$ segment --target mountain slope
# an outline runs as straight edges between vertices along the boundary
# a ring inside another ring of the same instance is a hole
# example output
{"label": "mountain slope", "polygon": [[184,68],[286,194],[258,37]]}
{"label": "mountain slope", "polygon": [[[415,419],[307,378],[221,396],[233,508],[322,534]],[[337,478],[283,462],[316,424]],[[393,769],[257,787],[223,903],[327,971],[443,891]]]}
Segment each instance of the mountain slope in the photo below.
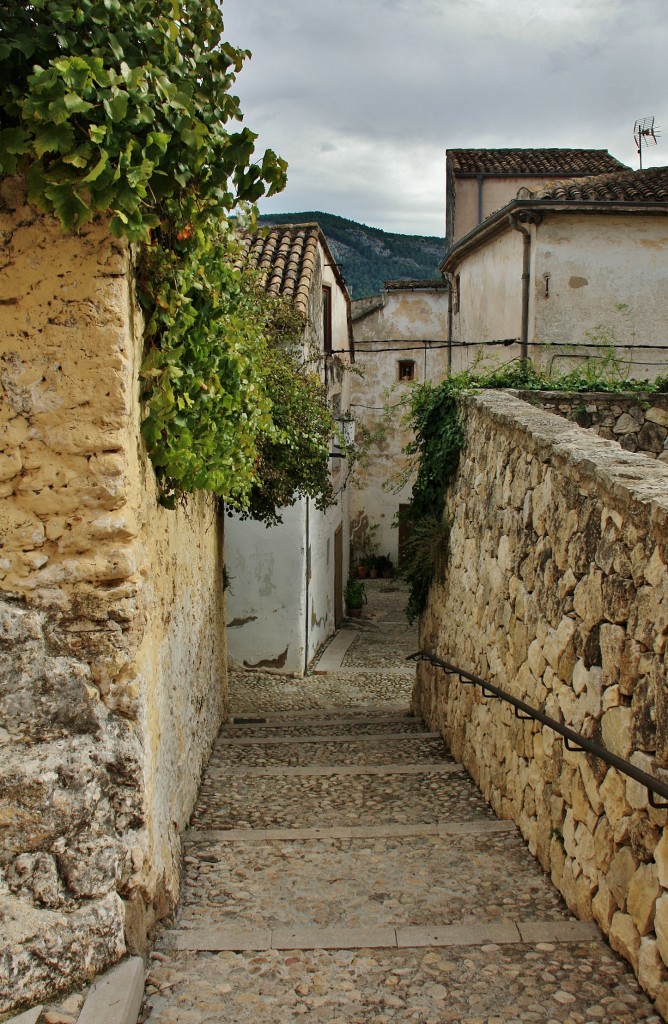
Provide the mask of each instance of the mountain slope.
{"label": "mountain slope", "polygon": [[444,255],[444,239],[436,237],[391,233],[334,215],[316,211],[294,213],[263,215],[259,219],[262,225],[317,222],[325,235],[335,260],[340,264],[352,298],[359,298],[380,293],[384,281],[403,278],[426,279],[439,277],[438,266]]}

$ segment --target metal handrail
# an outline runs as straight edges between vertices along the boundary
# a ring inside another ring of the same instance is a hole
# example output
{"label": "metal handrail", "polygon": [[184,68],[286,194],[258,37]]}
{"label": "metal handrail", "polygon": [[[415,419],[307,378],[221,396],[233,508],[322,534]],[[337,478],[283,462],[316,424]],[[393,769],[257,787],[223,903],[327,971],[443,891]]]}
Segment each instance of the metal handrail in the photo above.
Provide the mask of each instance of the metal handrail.
{"label": "metal handrail", "polygon": [[[568,750],[590,753],[615,768],[647,789],[650,803],[656,809],[668,809],[668,784],[638,768],[630,762],[547,715],[541,710],[530,705],[497,686],[444,660],[425,650],[420,650],[408,656],[406,660],[418,661],[426,661],[450,674],[456,675],[464,685],[475,685],[480,687],[484,695],[500,699],[513,706],[516,718],[527,720],[532,719],[540,722],[562,736]],[[656,801],[656,795],[663,797],[666,802],[662,803]]]}

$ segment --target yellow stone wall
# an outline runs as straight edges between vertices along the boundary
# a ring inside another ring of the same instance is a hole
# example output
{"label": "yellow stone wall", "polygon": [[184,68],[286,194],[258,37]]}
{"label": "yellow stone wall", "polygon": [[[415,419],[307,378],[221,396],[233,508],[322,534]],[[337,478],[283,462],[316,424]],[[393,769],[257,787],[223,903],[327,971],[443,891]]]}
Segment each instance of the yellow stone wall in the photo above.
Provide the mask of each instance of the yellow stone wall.
{"label": "yellow stone wall", "polygon": [[[666,652],[668,633],[668,465],[620,446],[507,394],[491,392],[467,400],[465,414],[466,443],[458,475],[449,492],[446,515],[452,524],[449,570],[444,586],[432,589],[421,627],[421,646],[447,661],[496,684],[662,780],[668,780],[668,694]],[[536,856],[579,918],[595,918],[613,946],[632,963],[641,984],[668,1016],[668,812],[650,807],[647,790],[593,756],[567,750],[557,733],[536,723],[517,720],[509,704],[483,699],[479,689],[462,685],[457,677],[420,664],[413,700],[431,726],[440,728],[456,759],[463,762],[500,817],[514,820]],[[650,423],[666,415],[658,407]]]}
{"label": "yellow stone wall", "polygon": [[64,235],[56,222],[27,205],[20,180],[0,184],[0,821],[4,839],[0,863],[0,915],[4,921],[0,975],[0,1010],[67,986],[105,966],[129,948],[140,948],[152,921],[165,912],[178,893],[179,835],[194,802],[201,769],[226,709],[226,661],[222,580],[222,522],[212,498],[200,494],[173,513],[159,507],[153,472],[140,439],[139,371],[142,323],[134,295],[132,254],[127,244],[109,238],[104,222],[85,227],[79,236]]}

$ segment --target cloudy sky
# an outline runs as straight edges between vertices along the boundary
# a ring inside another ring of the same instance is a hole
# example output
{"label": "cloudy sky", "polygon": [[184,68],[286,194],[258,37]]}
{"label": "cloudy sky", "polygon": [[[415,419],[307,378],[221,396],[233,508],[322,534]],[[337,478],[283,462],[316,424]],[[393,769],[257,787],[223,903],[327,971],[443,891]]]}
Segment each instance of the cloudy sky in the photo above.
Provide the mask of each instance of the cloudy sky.
{"label": "cloudy sky", "polygon": [[602,147],[634,168],[638,166],[633,137],[633,121],[653,114],[665,133],[658,146],[644,151],[643,166],[668,164],[668,3],[664,0],[328,0],[223,0],[226,39],[253,52],[235,84],[248,127],[259,134],[258,147],[274,149],[290,162],[287,191],[260,206],[263,212],[327,211],[391,231],[442,235],[444,231],[444,172],[446,147]]}

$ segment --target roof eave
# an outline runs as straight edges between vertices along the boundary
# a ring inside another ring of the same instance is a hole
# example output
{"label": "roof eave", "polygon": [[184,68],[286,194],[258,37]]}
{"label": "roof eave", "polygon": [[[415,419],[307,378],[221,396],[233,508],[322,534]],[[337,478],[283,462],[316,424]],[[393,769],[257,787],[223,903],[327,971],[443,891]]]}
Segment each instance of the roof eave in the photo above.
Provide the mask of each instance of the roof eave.
{"label": "roof eave", "polygon": [[552,213],[572,214],[577,213],[613,214],[633,214],[668,215],[668,203],[652,201],[646,202],[568,200],[530,199],[513,199],[512,201],[471,230],[450,247],[439,267],[441,274],[451,273],[453,266],[464,256],[480,247],[493,237],[507,230],[513,230],[508,220],[515,212],[528,211],[541,214]]}

